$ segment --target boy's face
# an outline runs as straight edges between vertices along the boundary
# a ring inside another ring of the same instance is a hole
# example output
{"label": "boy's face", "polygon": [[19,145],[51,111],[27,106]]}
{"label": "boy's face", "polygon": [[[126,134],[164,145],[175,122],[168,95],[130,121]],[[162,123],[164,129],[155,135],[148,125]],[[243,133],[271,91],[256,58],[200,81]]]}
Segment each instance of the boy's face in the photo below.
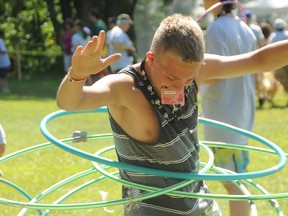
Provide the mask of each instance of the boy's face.
{"label": "boy's face", "polygon": [[152,52],[148,52],[150,53],[146,55],[149,62],[149,65],[151,69],[151,75],[150,80],[156,89],[158,94],[164,89],[174,90],[177,92],[183,92],[185,87],[190,85],[197,76],[199,70],[202,63],[187,63],[182,61],[180,57],[170,52],[165,53],[156,55]]}

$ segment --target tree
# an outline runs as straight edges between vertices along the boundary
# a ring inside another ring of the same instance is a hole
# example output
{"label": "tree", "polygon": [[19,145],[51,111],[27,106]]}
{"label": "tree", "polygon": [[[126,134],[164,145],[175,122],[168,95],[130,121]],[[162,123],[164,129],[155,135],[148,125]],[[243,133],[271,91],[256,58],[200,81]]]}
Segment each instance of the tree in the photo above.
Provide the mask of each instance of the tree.
{"label": "tree", "polygon": [[63,22],[66,18],[79,19],[83,20],[84,24],[88,26],[92,24],[88,18],[89,10],[93,7],[98,7],[102,13],[104,22],[109,16],[117,16],[120,12],[125,12],[131,15],[137,1],[138,0],[125,0],[121,1],[115,0],[58,0],[0,0],[0,28],[4,30],[6,37],[6,43],[11,55],[15,54],[16,50],[20,50],[20,54],[26,57],[21,59],[23,71],[32,71],[43,72],[47,71],[51,64],[56,61],[57,55],[61,55],[61,37],[63,29]]}
{"label": "tree", "polygon": [[[109,16],[116,16],[123,12],[127,13],[133,16],[133,11],[138,0],[121,0],[123,1],[115,0],[101,0],[97,1],[93,0],[65,0],[61,1],[57,0],[45,0],[49,11],[52,23],[56,32],[60,32],[61,27],[61,23],[67,18],[79,19],[83,21],[84,24],[91,27],[92,24],[89,19],[89,11],[94,7],[99,9],[102,13],[102,18],[105,22]],[[55,38],[58,45],[60,45],[60,35],[56,33]],[[62,19],[58,21],[56,17],[61,14]],[[61,11],[57,11],[57,7],[61,9]]]}
{"label": "tree", "polygon": [[[163,6],[170,5],[177,0],[151,0],[147,1],[133,0],[55,0],[0,0],[0,28],[4,30],[6,37],[6,43],[9,50],[21,50],[21,55],[36,55],[38,56],[29,59],[23,58],[23,70],[32,71],[46,71],[51,64],[46,62],[56,61],[55,58],[56,54],[61,55],[61,37],[63,29],[63,22],[66,18],[81,19],[85,25],[92,27],[92,24],[89,19],[89,10],[94,7],[98,8],[102,14],[102,18],[105,22],[109,16],[116,16],[122,13],[128,13],[134,20],[138,20],[142,26],[134,26],[128,33],[134,42],[136,43],[135,28],[140,27],[137,31],[143,31],[144,26],[148,34],[154,31],[155,25],[159,23],[161,17],[163,17],[163,8],[154,8],[151,11],[151,5],[161,5]],[[139,39],[149,43],[150,36],[144,35]],[[134,14],[136,6],[140,7],[140,12]],[[49,56],[44,60],[38,55]],[[153,27],[150,25],[153,20]]]}

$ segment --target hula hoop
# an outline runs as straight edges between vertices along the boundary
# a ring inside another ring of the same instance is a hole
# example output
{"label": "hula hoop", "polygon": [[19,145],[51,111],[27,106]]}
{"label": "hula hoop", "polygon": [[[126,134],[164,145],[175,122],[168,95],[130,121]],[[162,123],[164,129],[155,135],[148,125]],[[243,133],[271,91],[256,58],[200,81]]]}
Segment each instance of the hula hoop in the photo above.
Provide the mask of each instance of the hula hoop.
{"label": "hula hoop", "polygon": [[238,7],[240,10],[242,17],[242,18],[245,23],[247,19],[246,16],[245,11],[241,3],[236,0],[237,1],[232,1],[226,0],[228,1],[219,2],[213,5],[204,12],[200,17],[196,19],[196,23],[197,21],[198,23],[203,19],[213,10],[218,7],[226,4],[230,4],[235,3]]}
{"label": "hula hoop", "polygon": [[[155,190],[148,194],[145,194],[145,196],[138,197],[138,199],[133,199],[133,202],[146,199],[152,198],[160,195],[165,194],[183,187],[189,184],[195,180],[185,180],[169,187],[155,191]],[[72,176],[67,179],[60,182],[47,189],[30,201],[29,204],[38,202],[46,196],[53,191],[54,191],[60,187],[68,181],[75,180],[74,176]],[[97,202],[97,206],[100,207],[117,205],[124,204],[131,202],[131,198],[124,198],[126,199],[107,201]],[[206,173],[213,165],[214,159],[213,151],[212,153],[211,149],[206,146],[202,146],[203,149],[207,152],[209,156],[209,160],[204,167],[200,172]],[[69,192],[68,193],[68,194],[61,197],[58,200],[54,201],[57,203],[62,201],[72,194],[78,191],[78,187],[73,190]],[[101,154],[112,149],[114,149],[114,146],[110,146],[99,151],[95,153],[97,155]],[[86,175],[91,173],[94,170],[90,170],[84,172],[80,175],[76,174],[77,178],[81,178],[81,175]],[[25,208],[21,210],[21,212],[17,215],[19,216],[23,215],[27,212],[28,208]],[[97,165],[96,165],[102,172],[106,172],[104,170],[111,167],[101,167]],[[93,180],[89,182],[84,184],[86,186],[96,182]],[[96,181],[105,180],[101,177],[96,180]],[[100,171],[97,168],[96,171]]]}
{"label": "hula hoop", "polygon": [[61,141],[56,138],[47,130],[47,126],[48,122],[58,117],[67,115],[88,113],[95,112],[107,112],[107,107],[102,107],[99,109],[87,111],[68,112],[62,110],[54,112],[44,117],[40,124],[40,129],[43,135],[50,141],[58,147],[66,151],[75,155],[86,159],[92,161],[103,164],[120,169],[143,173],[152,175],[157,176],[190,180],[226,180],[226,181],[258,178],[266,176],[274,173],[284,168],[286,161],[286,156],[284,152],[275,144],[268,140],[258,135],[248,131],[226,124],[212,120],[205,119],[200,117],[198,122],[201,124],[207,124],[214,127],[230,131],[241,134],[257,141],[261,143],[274,150],[280,159],[278,164],[270,168],[260,171],[247,173],[229,174],[217,174],[193,173],[175,172],[142,167],[106,159],[92,154],[78,149],[70,146]]}
{"label": "hula hoop", "polygon": [[[30,203],[19,202],[0,198],[0,203],[25,207],[20,213],[25,215],[27,208],[36,209],[47,209],[44,215],[48,214],[50,209],[81,209],[95,207],[111,206],[149,198],[160,195],[165,193],[184,197],[199,198],[246,200],[263,200],[281,198],[288,198],[288,193],[270,195],[264,188],[259,185],[253,183],[252,178],[258,178],[272,174],[280,170],[285,166],[288,155],[285,153],[273,143],[256,134],[228,125],[218,122],[202,118],[199,118],[199,123],[203,124],[207,124],[211,126],[241,134],[262,143],[275,151],[253,147],[234,145],[234,148],[251,150],[269,153],[278,155],[280,159],[279,163],[271,168],[261,171],[243,174],[237,174],[230,171],[215,167],[211,167],[211,156],[209,156],[209,162],[205,165],[203,173],[195,174],[164,171],[130,165],[100,157],[101,154],[114,148],[113,146],[100,150],[94,156],[88,153],[69,146],[64,143],[73,139],[69,139],[60,141],[51,135],[46,128],[48,122],[57,117],[70,114],[93,112],[106,112],[107,108],[103,107],[97,110],[81,112],[74,112],[70,113],[63,111],[53,113],[45,117],[42,121],[40,127],[42,133],[51,143],[40,145],[20,151],[0,159],[0,163],[17,156],[36,150],[52,146],[53,144],[60,148],[73,154],[92,161],[94,168],[82,172],[69,177],[63,181],[59,182],[47,189],[38,196],[32,199],[27,193],[17,186],[8,182],[8,184],[15,188],[30,200]],[[130,199],[113,200],[111,201],[87,203],[65,204],[58,204],[68,197],[82,189],[94,183],[98,183],[108,178],[115,180],[115,176],[119,174],[118,172],[110,173],[106,172],[105,170],[112,167],[159,176],[184,179],[184,181],[172,186],[165,188],[154,188],[129,182],[119,178],[116,181],[127,185],[146,189],[152,193],[146,194],[147,198],[143,196]],[[203,194],[173,191],[195,180],[230,180],[241,186],[240,181],[246,182],[254,187],[264,194],[251,196],[248,190],[244,195]],[[58,188],[74,180],[90,174],[99,171],[103,175],[96,179],[90,181],[70,191],[58,199],[52,204],[35,204],[40,200]],[[226,1],[215,5],[208,9],[197,21],[198,22],[206,16],[213,9],[221,5],[231,3],[236,3],[240,9],[244,20],[246,19],[242,5],[237,1]],[[230,146],[226,143],[208,143],[204,141],[200,143],[201,146],[221,146],[225,147]],[[279,206],[276,200],[269,200],[272,206],[275,208],[279,215],[283,215]],[[112,134],[100,134],[88,138],[98,137],[96,138],[112,137]],[[217,173],[223,173],[216,175],[204,173],[208,168]],[[97,163],[105,164],[106,165],[100,166]]]}
{"label": "hula hoop", "polygon": [[[100,182],[106,179],[106,176],[101,176],[97,179],[93,180],[78,187],[69,192],[61,197],[56,201],[52,204],[44,204],[30,203],[33,202],[37,202],[52,192],[61,187],[69,183],[74,180],[90,174],[95,172],[98,170],[92,169],[87,170],[69,177],[68,178],[57,183],[44,191],[29,203],[19,202],[0,198],[0,203],[13,206],[20,207],[26,206],[24,207],[31,209],[40,209],[63,210],[73,210],[80,209],[95,208],[109,206],[113,205],[118,202],[115,200],[111,203],[96,202],[90,203],[61,204],[56,205],[54,204],[60,202],[79,191],[81,188],[86,187],[92,184]],[[193,198],[202,198],[236,200],[268,200],[269,198],[271,204],[281,216],[281,210],[276,200],[270,200],[271,199],[284,199],[288,197],[288,193],[270,194],[263,188],[259,184],[254,184],[252,180],[248,179],[249,180],[243,180],[257,189],[265,195],[239,195],[213,194],[188,194],[188,197]],[[21,150],[13,154],[8,155],[1,159],[0,158],[0,162],[8,160],[27,153],[48,147],[55,146],[51,143],[44,143]],[[276,154],[273,152],[269,151],[265,149],[261,149],[254,147],[242,146],[242,149],[252,150],[265,153]],[[107,134],[102,135],[97,134],[89,137],[91,139],[107,138]],[[179,196],[187,196],[187,194],[176,191],[171,191],[172,194]],[[212,171],[222,172],[224,171],[216,167],[212,167]],[[73,138],[70,138],[61,140],[64,142],[73,142]],[[100,169],[106,169],[111,168],[106,166],[101,166]],[[104,151],[102,150],[98,151],[98,154]],[[217,144],[215,143],[212,145],[217,146]],[[112,145],[111,149],[115,148]],[[117,173],[112,173],[113,176]],[[223,143],[219,145],[224,145]],[[139,187],[141,188],[141,184]]]}

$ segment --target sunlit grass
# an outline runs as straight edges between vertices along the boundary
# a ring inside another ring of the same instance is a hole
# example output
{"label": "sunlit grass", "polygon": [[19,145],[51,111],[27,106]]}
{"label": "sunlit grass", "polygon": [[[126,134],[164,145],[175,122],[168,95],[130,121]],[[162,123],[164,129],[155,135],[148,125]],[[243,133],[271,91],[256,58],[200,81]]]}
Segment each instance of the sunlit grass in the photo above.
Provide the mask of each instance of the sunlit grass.
{"label": "sunlit grass", "polygon": [[[51,79],[49,80],[27,80],[23,83],[16,80],[11,80],[12,95],[5,97],[0,95],[0,121],[6,131],[8,144],[5,155],[10,154],[22,149],[48,142],[40,130],[40,122],[46,115],[58,110],[54,99],[60,79]],[[51,186],[68,177],[93,167],[90,161],[78,157],[52,145],[44,149],[22,155],[0,164],[0,168],[3,172],[4,178],[16,184],[24,190],[32,197],[37,196]],[[100,133],[109,133],[110,130],[107,113],[92,113],[86,114],[69,115],[57,118],[48,123],[47,128],[50,133],[59,139],[69,138],[74,131],[87,131],[88,135]],[[287,125],[288,119],[288,108],[270,108],[270,104],[265,104],[264,108],[257,111],[255,126],[253,131],[275,143],[286,152],[288,152],[288,129]],[[92,185],[86,188],[65,200],[64,203],[86,203],[103,201],[100,191],[108,192],[107,200],[119,199],[121,195],[121,185],[109,179],[101,183]],[[288,170],[287,165],[283,170],[271,176],[254,179],[254,181],[264,187],[271,193],[287,193],[288,177]],[[105,210],[99,208],[76,210],[53,210],[49,215],[122,215],[122,206],[109,207]],[[99,173],[92,173],[60,188],[43,199],[39,203],[52,203],[64,194],[84,183],[99,177]],[[251,153],[251,164],[248,171],[257,171],[269,168],[279,162],[277,156],[260,153]],[[97,151],[113,144],[112,139],[101,139],[99,140],[89,140],[85,142],[68,144],[71,146],[93,154]],[[24,196],[14,189],[0,182],[0,197],[7,199],[24,202],[29,201]],[[258,215],[277,215],[275,211],[267,201],[256,201],[258,211]],[[1,216],[17,215],[22,208],[5,205],[1,205]],[[220,182],[208,182],[211,193],[226,193]],[[288,214],[288,198],[277,200],[285,215]],[[228,215],[228,200],[216,200],[220,205],[224,215]],[[284,93],[280,90],[275,102],[281,106],[285,104],[286,100]],[[104,156],[116,160],[115,152],[111,151]],[[201,157],[203,161],[207,161],[207,154],[201,151]],[[27,215],[39,215],[35,210],[29,210]],[[265,147],[251,140],[250,145]],[[259,194],[254,189],[250,188],[252,194]],[[200,138],[202,137],[201,126],[200,127]]]}

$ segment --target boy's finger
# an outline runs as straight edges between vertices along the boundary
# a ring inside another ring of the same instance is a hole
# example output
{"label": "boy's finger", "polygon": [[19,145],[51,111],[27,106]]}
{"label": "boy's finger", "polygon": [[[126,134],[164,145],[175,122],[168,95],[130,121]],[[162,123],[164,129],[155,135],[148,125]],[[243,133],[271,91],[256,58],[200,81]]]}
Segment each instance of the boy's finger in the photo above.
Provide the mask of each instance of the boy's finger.
{"label": "boy's finger", "polygon": [[75,51],[73,55],[73,57],[75,57],[80,56],[83,49],[83,47],[82,46],[78,46]]}
{"label": "boy's finger", "polygon": [[93,36],[93,38],[88,42],[84,48],[82,53],[85,55],[87,55],[93,53],[96,48],[97,44],[98,38],[97,36]]}
{"label": "boy's finger", "polygon": [[102,52],[104,46],[105,38],[105,31],[101,30],[99,34],[96,49],[95,51],[98,52]]}
{"label": "boy's finger", "polygon": [[120,53],[116,53],[112,55],[107,57],[108,58],[103,59],[103,62],[105,66],[106,67],[110,65],[119,59],[120,59],[121,55]]}

